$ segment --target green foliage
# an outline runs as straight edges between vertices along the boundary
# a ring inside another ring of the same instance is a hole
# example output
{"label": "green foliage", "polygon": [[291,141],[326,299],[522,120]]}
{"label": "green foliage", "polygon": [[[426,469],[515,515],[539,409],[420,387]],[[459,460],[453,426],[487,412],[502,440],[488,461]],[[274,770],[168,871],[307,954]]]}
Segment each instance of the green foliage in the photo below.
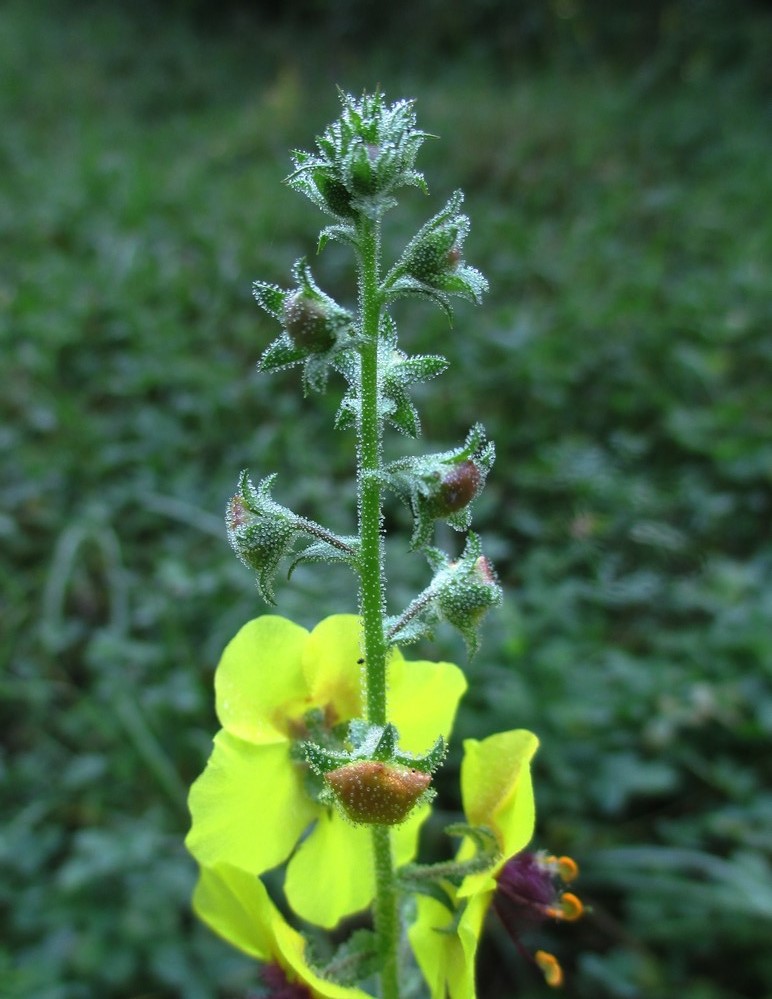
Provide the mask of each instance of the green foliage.
{"label": "green foliage", "polygon": [[[458,182],[475,202],[474,258],[492,280],[488,309],[463,319],[475,334],[456,335],[434,311],[400,325],[412,351],[444,352],[463,377],[421,388],[426,435],[452,447],[478,415],[497,443],[497,459],[475,517],[505,587],[504,613],[491,616],[474,691],[461,719],[466,735],[524,724],[543,737],[536,769],[541,846],[577,856],[594,914],[550,942],[569,973],[568,996],[713,999],[762,996],[772,976],[768,949],[772,618],[770,338],[770,140],[759,66],[769,18],[736,17],[717,47],[669,27],[668,44],[630,72],[597,64],[583,71],[536,70],[502,85],[452,63],[408,83],[425,121],[451,141],[422,150],[438,196]],[[208,756],[211,671],[227,638],[260,609],[249,575],[229,556],[219,515],[233,489],[233,469],[259,464],[257,479],[277,467],[291,508],[346,532],[355,500],[341,489],[352,471],[343,435],[330,434],[318,449],[290,374],[256,381],[253,358],[276,334],[248,296],[255,273],[280,282],[308,238],[307,204],[276,186],[287,172],[285,149],[312,134],[335,108],[316,104],[321,52],[228,35],[197,37],[182,21],[131,20],[116,9],[51,6],[15,2],[0,11],[2,83],[0,326],[5,378],[0,425],[0,527],[4,549],[0,873],[0,993],[22,999],[243,995],[249,986],[245,965],[194,924],[187,907],[194,871],[180,844],[187,823],[182,792]],[[346,606],[347,571],[308,572],[300,565],[282,609],[305,625]],[[487,996],[544,994],[493,922],[481,982]],[[331,249],[319,265],[339,301],[351,300]],[[386,55],[371,56],[391,94],[404,82]],[[352,59],[350,90],[372,83],[373,70]],[[437,782],[449,814],[458,807],[441,772]],[[459,651],[441,634],[432,650]],[[416,226],[427,207],[415,192]],[[409,516],[396,501],[389,517]]]}

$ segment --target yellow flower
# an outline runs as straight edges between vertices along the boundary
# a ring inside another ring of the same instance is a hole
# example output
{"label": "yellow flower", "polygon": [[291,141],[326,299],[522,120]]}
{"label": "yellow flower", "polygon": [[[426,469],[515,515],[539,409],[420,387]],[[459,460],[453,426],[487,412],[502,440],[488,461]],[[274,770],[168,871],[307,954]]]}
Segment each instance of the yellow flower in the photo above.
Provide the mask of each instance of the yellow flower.
{"label": "yellow flower", "polygon": [[[289,859],[284,888],[290,906],[304,919],[330,929],[343,917],[368,906],[375,892],[370,828],[349,823],[336,810],[319,803],[306,789],[307,770],[293,755],[293,745],[309,736],[305,718],[310,710],[333,726],[362,717],[359,619],[352,615],[336,615],[321,622],[311,633],[279,616],[265,616],[247,623],[227,646],[215,675],[216,708],[221,724],[207,768],[192,786],[189,803],[193,821],[185,845],[204,868],[226,864],[257,876]],[[389,661],[389,715],[399,731],[401,748],[409,753],[424,753],[440,735],[447,739],[466,681],[460,669],[450,663],[406,662],[395,648]],[[403,864],[414,858],[419,830],[429,811],[423,805],[393,831],[394,862]]]}
{"label": "yellow flower", "polygon": [[305,958],[305,939],[287,923],[271,900],[263,883],[255,876],[223,863],[214,867],[202,867],[193,898],[193,906],[196,913],[208,926],[229,943],[267,965],[264,974],[265,983],[281,987],[281,994],[312,999],[370,999],[368,994],[357,988],[345,987],[322,978],[310,967]]}
{"label": "yellow flower", "polygon": [[[408,932],[413,951],[430,989],[432,999],[476,999],[475,964],[477,947],[486,914],[497,888],[496,876],[507,860],[525,847],[533,834],[535,811],[529,764],[539,744],[536,736],[525,730],[515,730],[491,736],[481,741],[465,740],[461,772],[462,802],[469,825],[488,828],[496,836],[502,860],[487,871],[467,875],[458,889],[445,886],[457,907],[455,919],[440,902],[423,894],[417,898],[417,919]],[[474,854],[474,844],[467,838],[462,843],[457,860],[467,860]]]}

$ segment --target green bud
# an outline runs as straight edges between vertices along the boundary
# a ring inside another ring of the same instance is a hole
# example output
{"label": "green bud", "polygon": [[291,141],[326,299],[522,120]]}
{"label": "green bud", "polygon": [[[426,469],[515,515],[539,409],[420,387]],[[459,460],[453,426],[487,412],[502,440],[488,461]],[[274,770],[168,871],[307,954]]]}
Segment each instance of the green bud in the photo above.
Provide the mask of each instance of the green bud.
{"label": "green bud", "polygon": [[487,281],[479,271],[464,262],[462,248],[470,226],[468,217],[459,211],[463,198],[461,191],[456,191],[442,210],[425,224],[408,244],[400,259],[385,279],[383,288],[390,298],[407,295],[426,297],[436,302],[452,318],[451,295],[479,304],[488,286]]}
{"label": "green bud", "polygon": [[434,551],[429,554],[438,571],[431,587],[434,609],[443,618],[461,632],[472,655],[477,650],[479,642],[477,632],[482,619],[489,609],[501,603],[502,593],[495,571],[489,560],[482,553],[479,539],[475,534],[470,534],[464,551],[460,559],[451,562],[441,553]]}
{"label": "green bud", "polygon": [[352,195],[340,180],[336,179],[335,172],[328,168],[321,167],[314,170],[312,175],[314,185],[325,208],[331,215],[346,219],[354,219],[358,213],[352,206]]}
{"label": "green bud", "polygon": [[340,326],[340,320],[332,315],[326,301],[307,295],[303,290],[299,290],[285,300],[282,319],[289,337],[296,346],[311,353],[322,353],[331,349],[335,344],[337,331]]}
{"label": "green bud", "polygon": [[409,185],[425,188],[423,176],[414,169],[416,154],[427,135],[416,128],[412,101],[400,101],[388,106],[380,92],[357,99],[342,93],[342,114],[317,140],[317,153],[298,152],[294,154],[294,171],[288,179],[290,185],[304,194],[326,212],[346,223],[360,215],[378,217],[395,204],[393,194],[398,188]]}
{"label": "green bud", "polygon": [[410,249],[406,255],[405,271],[412,276],[429,284],[441,283],[445,275],[456,269],[461,258],[459,242],[460,225],[455,225],[429,232],[424,239]]}
{"label": "green bud", "polygon": [[270,487],[275,475],[270,476],[262,481],[256,489],[246,473],[242,471],[239,482],[239,490],[229,501],[226,512],[226,525],[229,543],[236,554],[245,565],[255,571],[258,588],[266,602],[274,603],[271,581],[281,559],[292,550],[295,540],[303,532],[299,529],[298,518],[289,509],[274,502],[270,496]]}

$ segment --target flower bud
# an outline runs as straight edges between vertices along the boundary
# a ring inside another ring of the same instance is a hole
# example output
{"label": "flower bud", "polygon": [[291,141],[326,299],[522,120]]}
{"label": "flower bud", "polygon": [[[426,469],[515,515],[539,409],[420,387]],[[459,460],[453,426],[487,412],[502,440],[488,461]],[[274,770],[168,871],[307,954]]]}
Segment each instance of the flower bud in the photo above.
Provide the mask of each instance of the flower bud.
{"label": "flower bud", "polygon": [[284,305],[283,316],[283,323],[289,336],[295,345],[312,353],[322,353],[330,349],[336,342],[336,331],[341,323],[330,316],[330,310],[324,301],[306,294],[302,289],[288,297]]}
{"label": "flower bud", "polygon": [[242,562],[256,572],[258,587],[264,599],[269,603],[274,603],[271,581],[281,559],[290,552],[296,539],[300,533],[298,518],[289,509],[274,502],[270,496],[270,487],[275,475],[270,476],[262,481],[256,489],[246,473],[242,472],[239,482],[239,491],[229,500],[226,511],[226,525],[229,543]]}
{"label": "flower bud", "polygon": [[324,778],[347,816],[355,823],[370,824],[395,825],[404,821],[412,809],[425,793],[431,783],[431,775],[416,769],[369,760],[359,760],[342,766],[326,774]]}
{"label": "flower bud", "polygon": [[435,579],[436,604],[441,616],[462,633],[472,653],[477,650],[477,630],[483,617],[488,610],[501,602],[502,592],[493,567],[486,557],[479,553],[479,541],[468,545],[461,559],[446,566]]}
{"label": "flower bud", "polygon": [[488,284],[482,274],[463,260],[463,245],[469,230],[469,219],[459,211],[464,198],[460,191],[456,191],[441,211],[427,222],[412,239],[385,281],[389,294],[395,297],[407,294],[430,298],[442,307],[450,319],[452,315],[450,296],[457,296],[479,304]]}
{"label": "flower bud", "polygon": [[435,520],[443,519],[456,530],[467,531],[471,523],[471,505],[483,490],[487,476],[494,462],[495,450],[493,442],[486,442],[484,427],[477,423],[470,431],[462,447],[440,453],[400,459],[385,468],[385,482],[410,507],[414,520],[414,530],[410,545],[414,548],[424,548],[430,542]]}
{"label": "flower bud", "polygon": [[455,270],[461,259],[461,251],[459,237],[465,228],[460,221],[458,225],[450,224],[425,234],[424,238],[406,253],[405,270],[409,275],[429,285],[436,285],[449,272]]}
{"label": "flower bud", "polygon": [[307,196],[325,211],[346,223],[363,213],[370,217],[378,217],[395,204],[393,192],[404,185],[426,188],[422,175],[414,169],[415,157],[426,135],[416,128],[412,102],[402,101],[388,106],[381,93],[358,100],[349,95],[342,95],[342,115],[318,138],[316,153],[296,152],[294,156],[295,169],[289,180],[290,185]]}
{"label": "flower bud", "polygon": [[477,496],[480,489],[483,474],[479,466],[472,459],[468,459],[451,467],[440,480],[437,490],[431,501],[431,512],[436,517],[444,517],[463,509]]}
{"label": "flower bud", "polygon": [[314,171],[313,180],[320,198],[330,213],[340,218],[355,218],[357,213],[352,206],[352,196],[341,181],[337,180],[330,169],[321,168]]}
{"label": "flower bud", "polygon": [[259,572],[278,550],[284,553],[296,533],[293,523],[288,520],[269,518],[255,514],[248,509],[242,497],[237,494],[229,501],[226,513],[226,524],[230,543],[235,552],[247,565]]}

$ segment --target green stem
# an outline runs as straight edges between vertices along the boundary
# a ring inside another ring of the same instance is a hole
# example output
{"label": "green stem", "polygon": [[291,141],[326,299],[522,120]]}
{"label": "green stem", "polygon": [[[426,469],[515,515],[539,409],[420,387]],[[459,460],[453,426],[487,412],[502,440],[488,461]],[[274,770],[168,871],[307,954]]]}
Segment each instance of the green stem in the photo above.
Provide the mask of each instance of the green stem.
{"label": "green stem", "polygon": [[399,935],[399,928],[397,906],[397,889],[391,847],[391,832],[389,826],[376,825],[372,827],[372,837],[376,883],[376,894],[374,908],[374,921],[381,958],[381,999],[398,999],[399,993],[397,950]]}
{"label": "green stem", "polygon": [[360,299],[362,344],[360,349],[361,367],[360,400],[361,408],[358,424],[358,485],[360,552],[360,608],[363,621],[367,720],[378,725],[386,724],[386,661],[387,645],[384,633],[384,553],[382,533],[381,486],[378,476],[382,462],[382,421],[379,410],[379,326],[381,307],[379,291],[379,226],[371,219],[363,219],[360,225]]}
{"label": "green stem", "polygon": [[[387,721],[386,668],[388,645],[384,630],[385,598],[384,557],[380,474],[382,462],[382,420],[380,412],[379,357],[379,331],[381,310],[380,285],[380,227],[376,221],[363,217],[359,224],[359,280],[361,332],[360,412],[358,422],[358,503],[360,550],[360,609],[363,625],[365,696],[367,719],[372,724],[385,725]],[[397,963],[398,926],[396,884],[389,827],[376,825],[372,827],[376,891],[374,917],[381,959],[381,999],[399,999]]]}

